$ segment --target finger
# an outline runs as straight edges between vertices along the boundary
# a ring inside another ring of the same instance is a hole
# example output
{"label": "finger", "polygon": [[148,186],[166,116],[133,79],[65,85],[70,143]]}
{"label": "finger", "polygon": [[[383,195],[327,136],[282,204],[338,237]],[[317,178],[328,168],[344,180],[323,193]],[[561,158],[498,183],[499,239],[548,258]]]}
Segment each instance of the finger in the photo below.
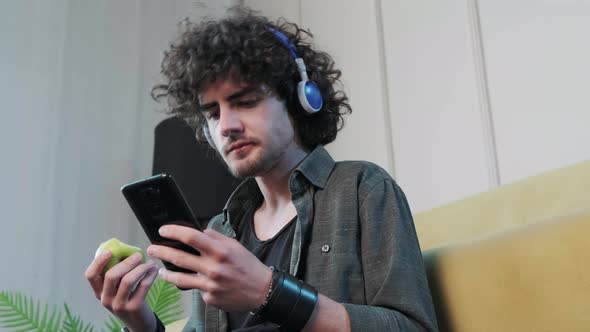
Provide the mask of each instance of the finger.
{"label": "finger", "polygon": [[161,268],[159,271],[159,276],[166,281],[171,283],[175,285],[180,288],[187,289],[197,289],[205,291],[208,289],[207,284],[209,283],[209,279],[205,275],[201,274],[192,274],[180,272],[176,272],[168,270]]}
{"label": "finger", "polygon": [[167,225],[161,227],[159,230],[160,235],[166,238],[180,241],[196,249],[201,253],[205,255],[217,255],[219,246],[216,241],[206,234],[193,228],[177,225]]}
{"label": "finger", "polygon": [[138,305],[144,302],[146,298],[148,292],[155,280],[158,275],[158,267],[154,265],[152,268],[151,267],[138,284],[134,292],[133,291],[128,301],[132,304],[135,303]]}
{"label": "finger", "polygon": [[85,277],[89,282],[97,299],[101,299],[100,298],[102,292],[104,279],[102,273],[104,268],[112,256],[112,252],[109,250],[105,250],[95,257],[95,258],[85,271]]}
{"label": "finger", "polygon": [[140,253],[136,253],[126,258],[126,259],[110,268],[106,273],[104,279],[104,284],[101,296],[101,300],[105,305],[105,302],[109,303],[115,298],[121,279],[130,271],[140,264],[140,261],[142,257]]}
{"label": "finger", "polygon": [[207,273],[207,259],[202,256],[193,255],[182,250],[161,245],[150,245],[147,249],[148,256],[171,263],[179,267],[192,271],[200,273]]}
{"label": "finger", "polygon": [[114,301],[117,303],[124,303],[128,301],[132,293],[136,288],[138,284],[151,270],[156,268],[155,264],[152,260],[147,262],[139,265],[133,269],[123,276],[119,285]]}

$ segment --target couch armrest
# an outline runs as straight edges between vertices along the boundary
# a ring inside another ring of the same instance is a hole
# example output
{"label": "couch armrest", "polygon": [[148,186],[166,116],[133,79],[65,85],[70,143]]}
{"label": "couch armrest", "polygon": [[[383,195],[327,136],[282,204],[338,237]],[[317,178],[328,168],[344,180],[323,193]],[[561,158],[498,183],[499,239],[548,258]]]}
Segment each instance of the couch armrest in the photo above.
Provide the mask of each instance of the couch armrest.
{"label": "couch armrest", "polygon": [[590,242],[590,209],[562,217],[528,225],[470,242],[457,245],[433,249],[425,252],[425,263],[441,331],[588,331],[590,327]]}

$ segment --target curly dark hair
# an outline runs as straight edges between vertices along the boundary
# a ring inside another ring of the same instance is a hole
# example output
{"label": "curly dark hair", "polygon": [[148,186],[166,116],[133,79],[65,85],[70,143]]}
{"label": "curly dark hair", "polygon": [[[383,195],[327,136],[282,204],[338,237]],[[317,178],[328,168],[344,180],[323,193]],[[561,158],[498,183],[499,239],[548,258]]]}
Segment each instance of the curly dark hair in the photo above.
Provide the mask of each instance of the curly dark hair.
{"label": "curly dark hair", "polygon": [[[345,93],[335,87],[335,83],[339,83],[341,71],[334,68],[334,61],[327,53],[315,50],[307,40],[313,37],[311,33],[283,19],[272,22],[267,18],[250,9],[240,6],[229,9],[227,17],[217,21],[206,21],[196,24],[186,19],[179,24],[181,29],[179,37],[164,54],[161,70],[166,82],[153,87],[151,93],[155,101],[167,100],[167,113],[183,118],[189,125],[195,129],[197,138],[202,141],[206,138],[203,131],[207,123],[200,109],[198,95],[218,80],[231,79],[253,85],[264,85],[270,87],[284,103],[294,122],[295,129],[303,147],[310,150],[321,144],[325,145],[333,141],[344,122],[343,115],[352,111]],[[319,88],[323,98],[323,106],[321,111],[311,114],[306,113],[297,100],[297,84],[300,80],[295,61],[287,48],[269,28],[283,32],[295,46],[298,53],[305,61],[309,79],[315,81]]]}

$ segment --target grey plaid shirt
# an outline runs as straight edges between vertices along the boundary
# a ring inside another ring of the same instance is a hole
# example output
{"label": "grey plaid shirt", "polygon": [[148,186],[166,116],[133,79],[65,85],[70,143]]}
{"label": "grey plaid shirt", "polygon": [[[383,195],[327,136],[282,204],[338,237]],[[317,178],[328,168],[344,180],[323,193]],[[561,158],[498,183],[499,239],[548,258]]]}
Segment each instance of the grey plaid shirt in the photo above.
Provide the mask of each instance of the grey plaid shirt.
{"label": "grey plaid shirt", "polygon": [[[404,193],[386,171],[373,163],[358,161],[335,162],[323,147],[319,146],[310,153],[292,173],[289,182],[292,199],[298,215],[292,250],[290,273],[316,288],[319,292],[344,305],[350,317],[352,331],[436,331],[437,327],[434,309],[411,213]],[[222,213],[211,220],[210,227],[230,237],[236,237],[237,222],[241,221],[243,213],[256,202],[261,193],[254,179],[248,179],[241,184],[230,197]],[[193,312],[183,332],[206,331],[226,331],[228,327],[227,313],[203,302],[198,291],[193,291]]]}

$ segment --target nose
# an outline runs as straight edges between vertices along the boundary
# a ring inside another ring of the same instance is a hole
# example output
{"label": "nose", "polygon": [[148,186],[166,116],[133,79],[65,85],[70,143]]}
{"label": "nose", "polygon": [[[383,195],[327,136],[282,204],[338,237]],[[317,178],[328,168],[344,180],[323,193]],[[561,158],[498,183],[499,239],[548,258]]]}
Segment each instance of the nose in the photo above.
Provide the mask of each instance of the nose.
{"label": "nose", "polygon": [[232,134],[241,133],[244,129],[240,116],[238,113],[229,108],[220,109],[220,117],[219,121],[220,129],[222,136],[228,137]]}

